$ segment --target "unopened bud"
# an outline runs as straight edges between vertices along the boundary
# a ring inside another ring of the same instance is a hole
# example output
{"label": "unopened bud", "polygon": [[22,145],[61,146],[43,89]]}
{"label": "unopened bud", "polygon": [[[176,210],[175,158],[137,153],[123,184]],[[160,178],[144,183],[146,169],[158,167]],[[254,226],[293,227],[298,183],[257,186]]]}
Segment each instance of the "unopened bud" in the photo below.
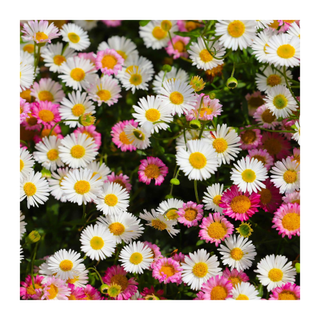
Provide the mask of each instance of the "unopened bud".
{"label": "unopened bud", "polygon": [[296,263],[295,266],[297,274],[298,273],[300,273],[300,263]]}
{"label": "unopened bud", "polygon": [[162,70],[166,72],[170,72],[172,68],[171,67],[170,65],[166,64],[164,66],[163,64]]}
{"label": "unopened bud", "polygon": [[172,178],[170,181],[171,184],[176,185],[180,185],[180,181],[176,178]]}
{"label": "unopened bud", "polygon": [[216,93],[212,91],[209,93],[209,98],[212,100],[216,98]]}
{"label": "unopened bud", "polygon": [[79,117],[79,121],[81,125],[85,126],[89,126],[94,124],[96,119],[95,117],[90,114],[92,113],[88,113],[84,114]]}
{"label": "unopened bud", "polygon": [[41,236],[38,231],[35,230],[30,233],[29,234],[27,238],[27,239],[33,243],[34,243],[38,242],[41,238]]}
{"label": "unopened bud", "polygon": [[102,284],[100,288],[100,292],[103,294],[107,294],[109,287],[107,284]]}
{"label": "unopened bud", "polygon": [[165,196],[166,201],[168,199],[174,198],[173,197],[173,196],[169,194]]}
{"label": "unopened bud", "polygon": [[43,177],[47,178],[51,178],[51,171],[45,168],[42,168],[41,172],[42,176]]}
{"label": "unopened bud", "polygon": [[238,83],[237,79],[233,77],[230,77],[227,81],[227,86],[229,89],[233,89],[237,87]]}
{"label": "unopened bud", "polygon": [[190,123],[190,127],[193,129],[199,129],[201,128],[201,124],[199,120],[192,120]]}

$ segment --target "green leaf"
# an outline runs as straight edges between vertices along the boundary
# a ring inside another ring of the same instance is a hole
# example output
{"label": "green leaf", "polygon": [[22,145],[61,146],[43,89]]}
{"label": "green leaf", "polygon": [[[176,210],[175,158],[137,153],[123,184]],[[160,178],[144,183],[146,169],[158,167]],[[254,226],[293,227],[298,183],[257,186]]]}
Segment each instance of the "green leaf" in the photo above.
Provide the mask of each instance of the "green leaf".
{"label": "green leaf", "polygon": [[182,32],[178,31],[174,32],[174,34],[185,37],[197,37],[201,36],[202,28],[198,28],[191,31],[187,32]]}
{"label": "green leaf", "polygon": [[143,27],[147,25],[151,20],[140,20],[139,23],[141,27]]}

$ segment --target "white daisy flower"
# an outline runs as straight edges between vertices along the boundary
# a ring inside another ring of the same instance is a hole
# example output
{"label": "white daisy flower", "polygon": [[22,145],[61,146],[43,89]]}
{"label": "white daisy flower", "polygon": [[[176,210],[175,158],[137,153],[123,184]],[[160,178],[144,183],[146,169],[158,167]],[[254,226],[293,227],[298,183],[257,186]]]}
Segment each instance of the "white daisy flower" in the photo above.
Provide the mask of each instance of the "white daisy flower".
{"label": "white daisy flower", "polygon": [[67,200],[71,202],[76,203],[79,205],[86,204],[92,201],[95,201],[100,194],[102,190],[101,189],[103,182],[97,179],[99,175],[92,176],[92,170],[84,169],[74,169],[73,171],[69,171],[68,173],[61,182],[61,187]]}
{"label": "white daisy flower", "polygon": [[187,175],[189,180],[206,180],[210,178],[213,173],[217,170],[218,164],[218,158],[217,154],[213,149],[207,142],[202,139],[198,140],[187,141],[187,146],[188,152],[183,148],[179,148],[176,155],[176,159],[177,163],[182,171]]}
{"label": "white daisy flower", "polygon": [[292,96],[289,89],[287,88],[283,85],[276,85],[267,92],[266,104],[267,106],[270,110],[277,118],[281,117],[284,118],[288,117],[293,114],[293,112],[297,110],[298,107],[295,100]]}
{"label": "white daisy flower", "polygon": [[20,264],[21,262],[22,261],[24,257],[23,252],[23,250],[20,243]]}
{"label": "white daisy flower", "polygon": [[72,284],[76,287],[79,287],[84,288],[88,283],[88,275],[89,271],[85,269],[85,265],[84,264],[80,264],[79,267],[79,269],[76,276],[74,278],[70,278],[65,282],[68,283]]}
{"label": "white daisy flower", "polygon": [[149,269],[150,266],[153,261],[151,249],[142,242],[138,241],[139,242],[133,242],[123,247],[120,253],[119,257],[119,261],[121,261],[121,264],[127,272],[140,274],[144,272],[145,269]]}
{"label": "white daisy flower", "polygon": [[30,65],[34,67],[34,56],[25,51],[21,50],[20,51],[20,64],[23,65]]}
{"label": "white daisy flower", "polygon": [[28,150],[24,148],[20,148],[20,176],[28,176],[33,170],[33,166],[35,162],[33,158],[32,154],[30,154]]}
{"label": "white daisy flower", "polygon": [[195,108],[197,101],[193,88],[187,83],[182,82],[179,80],[175,81],[171,80],[163,83],[163,87],[160,88],[159,93],[159,98],[163,101],[164,105],[170,108],[172,115],[178,114],[180,117],[183,113],[187,113]]}
{"label": "white daisy flower", "polygon": [[257,276],[263,286],[267,286],[267,291],[272,291],[274,288],[279,287],[288,282],[293,283],[295,282],[296,270],[292,266],[292,262],[288,262],[288,259],[284,256],[271,254],[273,255],[268,255],[260,261],[257,265],[257,270],[253,270],[258,274]]}
{"label": "white daisy flower", "polygon": [[135,127],[131,124],[129,122],[129,124],[125,126],[124,131],[129,141],[132,141],[132,145],[141,150],[148,148],[150,145],[150,141],[149,139],[151,135],[150,131],[149,131],[142,127]]}
{"label": "white daisy flower", "polygon": [[25,225],[26,227],[27,223],[24,221],[25,217],[21,211],[20,212],[20,241],[21,241],[23,236],[26,231]]}
{"label": "white daisy flower", "polygon": [[221,243],[218,249],[222,256],[222,264],[230,266],[231,270],[235,268],[238,272],[242,271],[251,267],[255,257],[257,253],[256,252],[255,247],[252,243],[252,241],[239,235],[232,235],[225,239],[225,246]]}
{"label": "white daisy flower", "polygon": [[281,66],[292,67],[300,65],[300,39],[297,37],[288,34],[282,33],[271,37],[268,43],[268,47],[266,47],[266,51],[268,54],[268,61],[266,62],[272,63],[276,66]]}
{"label": "white daisy flower", "polygon": [[49,300],[67,300],[71,293],[71,289],[67,286],[64,280],[52,276],[48,277],[45,277],[42,281],[41,283],[44,287],[42,299]]}
{"label": "white daisy flower", "polygon": [[139,35],[143,40],[146,47],[156,50],[160,49],[166,46],[170,40],[168,32],[169,30],[172,35],[176,31],[178,31],[178,27],[176,21],[170,20],[152,20],[145,26],[140,26]]}
{"label": "white daisy flower", "polygon": [[31,64],[27,63],[22,60],[21,59],[21,53],[20,55],[20,92],[30,88],[33,83],[35,77],[34,72],[34,66]]}
{"label": "white daisy flower", "polygon": [[[267,92],[272,88],[277,85],[286,85],[285,80],[285,79],[282,74],[275,70],[273,70],[271,66],[269,66],[263,71],[264,67],[261,67],[260,70],[263,74],[256,73],[256,82],[258,90],[261,91]],[[290,69],[286,70],[286,75],[289,83],[290,83],[290,79],[292,79],[292,75]]]}
{"label": "white daisy flower", "polygon": [[189,76],[187,72],[186,72],[182,69],[178,69],[173,66],[172,65],[171,70],[172,71],[165,73],[162,69],[155,77],[155,79],[152,84],[153,85],[153,89],[156,94],[159,94],[160,90],[162,87],[163,82],[173,80],[173,81],[180,80],[181,82],[182,83],[189,82]]}
{"label": "white daisy flower", "polygon": [[62,182],[69,172],[69,168],[67,167],[65,168],[58,168],[57,170],[57,174],[56,172],[52,172],[51,174],[51,178],[48,179],[49,185],[49,189],[52,196],[57,200],[62,201],[60,202],[65,202],[67,201],[66,197],[62,188]]}
{"label": "white daisy flower", "polygon": [[205,205],[205,209],[208,210],[213,210],[217,212],[222,213],[223,209],[218,205],[220,204],[223,191],[224,185],[219,183],[216,183],[212,185],[208,187],[207,186],[206,192],[204,192],[203,202]]}
{"label": "white daisy flower", "polygon": [[183,270],[182,273],[182,281],[191,287],[192,290],[200,290],[203,283],[204,283],[210,278],[217,275],[221,275],[221,268],[219,267],[219,263],[216,255],[212,255],[210,258],[210,255],[206,250],[202,249],[197,249],[199,250],[192,253],[185,257],[185,262],[180,264]]}
{"label": "white daisy flower", "polygon": [[103,185],[103,189],[102,191],[95,201],[97,205],[97,210],[102,211],[105,215],[112,214],[120,213],[122,211],[127,211],[127,207],[129,206],[129,194],[127,190],[123,188],[117,183],[108,182]]}
{"label": "white daisy flower", "polygon": [[98,153],[96,150],[98,146],[94,142],[93,138],[89,137],[84,133],[76,135],[73,132],[71,135],[67,135],[61,140],[61,144],[58,148],[60,155],[61,160],[72,168],[86,167],[89,163],[93,161]]}
{"label": "white daisy flower", "polygon": [[57,275],[54,276],[63,280],[71,279],[78,275],[78,274],[84,266],[82,263],[84,260],[80,258],[80,254],[75,251],[70,249],[69,251],[65,250],[66,249],[62,249],[54,253],[47,261],[49,271],[50,270]]}
{"label": "white daisy flower", "polygon": [[97,218],[97,224],[101,224],[108,229],[115,239],[117,244],[123,242],[128,243],[140,237],[143,233],[144,227],[139,222],[142,221],[129,212],[120,211],[114,214],[110,214],[105,217],[101,216]]}
{"label": "white daisy flower", "polygon": [[155,229],[160,230],[160,231],[167,230],[167,231],[170,236],[170,237],[174,236],[180,232],[180,230],[174,229],[174,227],[173,226],[177,224],[177,220],[167,220],[165,216],[159,213],[158,213],[153,209],[151,209],[151,213],[144,209],[144,213],[140,213],[139,216],[142,220],[143,219],[150,222],[145,225],[151,226]]}
{"label": "white daisy flower", "polygon": [[105,181],[107,178],[107,174],[108,176],[111,172],[111,170],[104,164],[106,163],[101,163],[97,161],[94,161],[90,163],[86,168],[93,171],[93,176],[97,174],[99,175],[98,181],[99,180]]}
{"label": "white daisy flower", "polygon": [[88,31],[96,27],[98,23],[98,20],[73,20],[74,23],[79,26],[83,28],[83,29]]}
{"label": "white daisy flower", "polygon": [[[20,50],[21,50],[30,54],[30,55],[34,55],[34,47],[35,49],[34,41],[26,41],[28,42],[21,43],[20,46]],[[43,48],[42,46],[41,49],[41,53],[43,49]]]}
{"label": "white daisy flower", "polygon": [[253,115],[253,117],[258,124],[259,124],[264,128],[274,129],[281,123],[275,120],[278,118],[271,112],[267,105],[263,105],[259,107]]}
{"label": "white daisy flower", "polygon": [[90,99],[97,102],[100,107],[102,103],[106,103],[109,107],[110,106],[118,102],[118,99],[121,98],[120,91],[121,93],[121,88],[117,80],[108,75],[104,75],[101,79],[97,75],[95,78],[90,84],[87,88],[87,91],[90,97]]}
{"label": "white daisy flower", "polygon": [[296,22],[295,22],[291,24],[289,30],[288,28],[287,33],[293,37],[295,36],[299,38],[300,40],[300,28],[297,24]]}
{"label": "white daisy flower", "polygon": [[85,32],[81,27],[77,25],[72,23],[67,23],[69,24],[64,24],[61,30],[62,40],[69,43],[69,47],[78,51],[81,51],[87,49],[90,45],[90,41],[86,30]]}
{"label": "white daisy flower", "polygon": [[279,188],[281,193],[289,193],[300,190],[300,165],[294,160],[289,157],[285,158],[287,159],[282,159],[282,161],[277,161],[270,171],[271,175],[271,180],[276,187]]}
{"label": "white daisy flower", "polygon": [[53,275],[53,271],[47,268],[49,267],[48,265],[48,261],[51,256],[47,256],[45,259],[45,262],[40,265],[39,268],[39,274],[44,275],[46,278],[46,276],[50,276]]}
{"label": "white daisy flower", "polygon": [[259,295],[259,293],[255,288],[253,285],[248,282],[243,282],[236,284],[234,288],[232,290],[232,298],[225,299],[228,300],[261,300],[261,297],[257,296]]}
{"label": "white daisy flower", "polygon": [[181,200],[173,198],[170,198],[170,199],[162,201],[159,205],[159,206],[156,210],[159,214],[163,215],[167,220],[171,220],[176,221],[179,216],[177,212],[180,208],[184,208],[183,207],[184,202]]}
{"label": "white daisy flower", "polygon": [[62,86],[57,82],[54,81],[50,78],[44,78],[40,79],[39,84],[35,82],[31,90],[31,96],[34,96],[36,101],[50,101],[53,103],[59,103],[65,96],[63,89],[62,91]]}
{"label": "white daisy flower", "polygon": [[161,100],[154,96],[147,96],[147,98],[143,97],[138,100],[138,106],[133,105],[133,109],[137,112],[132,114],[132,115],[136,120],[139,124],[139,125],[152,133],[157,132],[162,129],[165,130],[170,126],[166,123],[174,121],[169,107],[164,105]]}
{"label": "white daisy flower", "polygon": [[243,158],[239,160],[234,164],[235,168],[232,169],[231,174],[231,179],[238,188],[243,192],[248,191],[250,195],[253,192],[257,192],[261,190],[261,188],[265,188],[265,184],[261,183],[268,178],[267,174],[267,170],[261,161],[259,161],[255,158],[251,158],[247,156],[248,157]]}
{"label": "white daisy flower", "polygon": [[49,71],[54,72],[60,72],[60,68],[63,62],[64,62],[70,57],[72,57],[76,55],[76,53],[72,48],[68,47],[63,50],[63,43],[59,42],[55,43],[57,44],[50,44],[43,48],[41,52],[41,56],[43,59],[46,67],[49,67]]}
{"label": "white daisy flower", "polygon": [[35,145],[35,149],[38,150],[33,153],[34,159],[38,162],[42,164],[42,166],[49,170],[56,170],[57,166],[60,167],[64,165],[60,158],[58,149],[61,144],[61,139],[60,139],[55,136],[48,136],[50,137],[45,137],[39,142]]}
{"label": "white daisy flower", "polygon": [[260,28],[264,28],[262,29],[269,27],[267,26],[273,22],[273,20],[256,20],[257,24],[256,28],[258,29]]}
{"label": "white daisy flower", "polygon": [[[74,91],[68,94],[68,99],[64,97],[60,104],[59,112],[63,121],[68,119],[73,120],[78,120],[80,116],[86,113],[95,114],[95,107],[86,92],[81,93],[81,91]],[[77,126],[81,127],[82,125],[77,121],[65,121],[64,124],[68,125],[71,129]]]}
{"label": "white daisy flower", "polygon": [[292,137],[292,139],[296,140],[300,146],[300,125],[299,121],[296,121],[295,124],[296,127],[295,132]]}
{"label": "white daisy flower", "polygon": [[73,57],[69,57],[66,61],[62,63],[60,67],[60,72],[63,74],[59,76],[66,85],[73,88],[75,90],[81,90],[82,88],[86,89],[89,84],[95,79],[96,69],[93,65],[90,60],[84,58],[80,58],[77,56]]}
{"label": "white daisy flower", "polygon": [[131,90],[134,95],[135,90],[148,90],[148,83],[152,78],[154,71],[152,63],[147,59],[143,57],[135,57],[135,56],[125,61],[125,66],[118,72],[117,77],[121,82],[123,86],[127,91]]}
{"label": "white daisy flower", "polygon": [[47,180],[43,178],[40,172],[34,173],[36,172],[32,171],[26,176],[21,176],[20,181],[20,202],[27,198],[27,204],[28,210],[32,206],[37,206],[38,208],[38,204],[44,204],[48,200],[49,192],[49,186]]}
{"label": "white daisy flower", "polygon": [[38,44],[42,44],[51,43],[51,40],[59,37],[60,35],[59,29],[52,23],[49,24],[49,22],[45,20],[37,21],[38,20],[32,21],[32,20],[25,23],[24,22],[22,33],[23,31],[24,35],[22,35],[22,40],[25,41],[33,41]]}
{"label": "white daisy flower", "polygon": [[253,50],[253,53],[258,61],[261,62],[267,62],[268,60],[268,55],[269,55],[266,49],[269,46],[268,43],[271,37],[278,33],[276,32],[278,31],[269,28],[262,31],[258,34],[255,37],[251,46]]}
{"label": "white daisy flower", "polygon": [[111,257],[114,252],[115,252],[116,242],[113,236],[105,226],[96,224],[95,226],[90,225],[85,228],[82,232],[80,237],[80,241],[82,245],[81,249],[90,259],[95,260],[103,260],[107,257]]}
{"label": "white daisy flower", "polygon": [[255,36],[257,22],[254,20],[220,20],[215,24],[216,30],[216,36],[222,36],[218,39],[220,43],[227,48],[231,48],[235,52],[238,48],[242,50],[246,48],[251,45],[253,40]]}
{"label": "white daisy flower", "polygon": [[124,60],[124,65],[128,59],[137,59],[138,57],[138,53],[136,45],[129,39],[125,37],[113,36],[107,40],[107,42],[104,41],[100,43],[98,47],[98,51],[102,51],[108,48],[110,49],[114,49]]}
{"label": "white daisy flower", "polygon": [[195,65],[198,69],[209,70],[214,68],[219,65],[223,64],[223,59],[219,59],[224,56],[225,52],[225,48],[221,44],[215,43],[213,45],[209,44],[208,47],[211,52],[211,54],[206,47],[203,38],[199,37],[196,42],[192,42],[190,46],[189,50],[187,50],[190,55],[190,59],[192,60],[192,65]]}

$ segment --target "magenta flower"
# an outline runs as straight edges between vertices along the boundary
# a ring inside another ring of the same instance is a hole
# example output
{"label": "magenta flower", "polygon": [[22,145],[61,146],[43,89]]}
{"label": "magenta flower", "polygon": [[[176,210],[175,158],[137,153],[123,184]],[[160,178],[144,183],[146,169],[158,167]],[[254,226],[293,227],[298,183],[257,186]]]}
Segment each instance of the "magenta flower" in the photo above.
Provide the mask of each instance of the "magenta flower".
{"label": "magenta flower", "polygon": [[148,185],[150,184],[152,179],[155,179],[155,185],[161,185],[168,172],[168,168],[159,158],[155,157],[147,157],[147,159],[144,159],[140,161],[139,172],[138,170],[139,181],[144,183]]}

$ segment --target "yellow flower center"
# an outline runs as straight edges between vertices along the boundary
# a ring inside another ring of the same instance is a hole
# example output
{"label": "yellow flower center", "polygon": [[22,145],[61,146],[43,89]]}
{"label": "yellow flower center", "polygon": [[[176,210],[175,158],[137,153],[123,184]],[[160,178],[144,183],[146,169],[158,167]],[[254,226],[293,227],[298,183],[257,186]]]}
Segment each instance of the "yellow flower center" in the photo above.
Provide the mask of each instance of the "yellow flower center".
{"label": "yellow flower center", "polygon": [[191,208],[187,208],[185,211],[185,216],[184,214],[185,219],[189,221],[193,221],[196,217],[197,216],[197,212],[196,210]]}
{"label": "yellow flower center", "polygon": [[23,51],[25,52],[29,52],[27,53],[33,54],[34,52],[34,45],[32,44],[27,44],[23,47]]}
{"label": "yellow flower center", "polygon": [[169,220],[173,220],[178,218],[180,216],[177,213],[177,209],[172,209],[168,210],[165,214],[165,217]]}
{"label": "yellow flower center", "polygon": [[216,195],[213,199],[213,203],[217,205],[218,207],[221,202],[221,195]]}
{"label": "yellow flower center", "polygon": [[239,248],[235,248],[230,251],[231,258],[237,261],[241,260],[244,254],[242,250]]}
{"label": "yellow flower center", "polygon": [[27,294],[32,295],[34,295],[36,293],[35,289],[40,289],[41,287],[39,284],[35,283],[34,282],[34,287],[36,288],[33,288],[32,282],[27,288]]}
{"label": "yellow flower center", "polygon": [[200,278],[201,278],[207,275],[208,271],[208,265],[206,263],[202,262],[197,262],[193,267],[192,271],[194,275]]}
{"label": "yellow flower center", "polygon": [[155,164],[150,164],[146,167],[145,172],[145,174],[149,180],[150,179],[155,178],[155,179],[159,177],[160,173],[160,171],[159,167]]}
{"label": "yellow flower center", "polygon": [[20,93],[20,97],[24,99],[28,102],[31,102],[31,91],[32,90],[28,89],[26,90],[25,90]]}
{"label": "yellow flower center", "polygon": [[229,24],[227,29],[230,36],[236,38],[237,38],[243,35],[245,31],[245,27],[244,23],[238,20],[236,20],[230,23]]}
{"label": "yellow flower center", "polygon": [[118,202],[118,197],[116,195],[112,194],[109,194],[105,196],[104,200],[105,204],[109,205],[107,206],[112,206],[112,207],[116,205]]}
{"label": "yellow flower center", "polygon": [[125,229],[125,228],[123,224],[118,222],[115,222],[111,224],[110,223],[109,228],[110,232],[116,236],[118,236],[124,233]]}
{"label": "yellow flower center", "polygon": [[279,27],[279,23],[278,20],[272,20],[274,21],[270,23],[269,26],[270,27],[276,29]]}
{"label": "yellow flower center", "polygon": [[169,98],[171,102],[172,103],[178,105],[182,104],[184,102],[184,98],[182,94],[179,92],[175,91],[171,93]]}
{"label": "yellow flower center", "polygon": [[261,96],[253,97],[253,96],[249,98],[248,103],[249,107],[251,107],[255,109],[264,104],[265,104],[265,102],[262,98]]}
{"label": "yellow flower center", "polygon": [[167,225],[163,222],[157,219],[153,220],[152,219],[151,225],[152,223],[152,227],[158,230],[162,231],[166,229],[167,227]]}
{"label": "yellow flower center", "polygon": [[263,156],[259,155],[255,155],[251,157],[255,159],[256,159],[261,162],[265,165],[266,164],[266,160]]}
{"label": "yellow flower center", "polygon": [[265,141],[263,144],[263,149],[266,149],[269,154],[273,156],[277,155],[281,150],[282,149],[282,145],[280,141],[278,139],[272,138],[270,138],[266,140]]}
{"label": "yellow flower center", "polygon": [[227,229],[222,223],[218,222],[214,222],[210,224],[207,230],[208,235],[212,238],[215,239],[221,239],[226,235],[227,231]]}
{"label": "yellow flower center", "polygon": [[54,64],[58,65],[59,66],[64,62],[66,61],[66,58],[62,55],[55,55],[53,59]]}
{"label": "yellow flower center", "polygon": [[128,286],[128,280],[125,275],[119,274],[115,274],[117,275],[112,276],[110,280],[110,283],[113,283],[119,285],[121,287],[121,291],[124,291]]}
{"label": "yellow flower center", "polygon": [[117,63],[118,62],[116,58],[112,55],[105,55],[102,59],[101,61],[102,67],[103,68],[113,69],[114,67]]}
{"label": "yellow flower center", "polygon": [[243,180],[244,181],[250,183],[251,183],[256,180],[256,175],[254,171],[250,169],[245,169],[242,173],[241,175]]}
{"label": "yellow flower center", "polygon": [[77,117],[79,117],[85,112],[85,108],[84,105],[80,104],[75,104],[72,108],[71,110],[73,115]]}
{"label": "yellow flower center", "polygon": [[176,273],[174,267],[172,265],[166,264],[164,265],[160,268],[159,273],[163,272],[166,276],[166,278],[173,276]]}
{"label": "yellow flower center", "polygon": [[228,145],[227,141],[223,138],[218,138],[214,140],[212,144],[215,149],[217,153],[222,153],[227,150],[228,146]]}
{"label": "yellow flower center", "polygon": [[51,92],[44,90],[45,91],[40,91],[38,94],[38,99],[41,101],[53,101],[54,99],[54,98]]}
{"label": "yellow flower center", "polygon": [[24,163],[23,160],[20,159],[20,173],[24,167]]}
{"label": "yellow flower center", "polygon": [[47,157],[50,161],[54,161],[58,159],[59,155],[58,150],[54,149],[52,149],[47,152]]}
{"label": "yellow flower center", "polygon": [[104,240],[100,237],[98,236],[94,236],[90,241],[90,246],[93,248],[91,249],[97,250],[101,250],[99,249],[103,248],[104,244]]}
{"label": "yellow flower center", "polygon": [[297,181],[297,177],[298,177],[296,172],[292,170],[288,170],[283,174],[283,178],[285,182],[289,184],[292,183],[296,182]]}
{"label": "yellow flower center", "polygon": [[79,276],[75,276],[74,278],[70,279],[69,279],[65,282],[72,284],[74,284],[77,280],[78,282]]}
{"label": "yellow flower center", "polygon": [[133,140],[129,140],[127,136],[124,131],[122,131],[119,136],[119,140],[124,144],[128,145],[132,144]]}
{"label": "yellow flower center", "polygon": [[38,115],[41,120],[45,122],[49,122],[53,121],[54,117],[54,115],[52,111],[48,110],[40,110]]}
{"label": "yellow flower center", "polygon": [[30,182],[26,182],[23,187],[24,191],[27,196],[32,196],[36,193],[37,189],[35,185],[36,184],[34,184]]}
{"label": "yellow flower center", "polygon": [[74,189],[77,193],[82,195],[89,192],[90,191],[90,187],[91,187],[89,182],[84,180],[80,180],[76,182],[74,186]]}
{"label": "yellow flower center", "polygon": [[276,282],[281,281],[283,277],[283,273],[282,270],[281,270],[277,268],[275,268],[271,269],[268,273],[268,276],[271,281]]}
{"label": "yellow flower center", "polygon": [[251,206],[251,202],[249,198],[248,197],[244,195],[240,195],[233,198],[230,204],[232,210],[236,213],[242,214],[247,212]]}
{"label": "yellow flower center", "polygon": [[134,74],[132,74],[129,80],[129,81],[132,85],[137,86],[141,84],[142,82],[142,76],[140,74],[136,73]]}
{"label": "yellow flower center", "polygon": [[226,289],[225,288],[225,287],[219,285],[214,287],[213,286],[211,293],[211,300],[225,300],[228,294]]}
{"label": "yellow flower center", "polygon": [[73,267],[73,262],[67,259],[66,259],[62,261],[61,261],[59,265],[59,266],[61,270],[67,272],[65,271],[70,271]]}
{"label": "yellow flower center", "polygon": [[277,85],[281,84],[281,77],[279,75],[275,74],[272,74],[268,76],[267,81],[267,85],[268,85],[272,87],[276,86]]}
{"label": "yellow flower center", "polygon": [[282,94],[278,94],[280,95],[275,96],[273,100],[273,105],[278,109],[282,109],[286,107],[288,103],[288,101],[286,97]]}
{"label": "yellow flower center", "polygon": [[295,49],[292,45],[288,44],[284,44],[284,45],[279,46],[277,50],[277,55],[282,58],[284,59],[288,59],[293,57],[295,54]]}
{"label": "yellow flower center", "polygon": [[107,292],[109,296],[114,298],[114,297],[118,296],[121,292],[121,286],[117,284],[111,283],[111,286],[110,284],[107,290]]}
{"label": "yellow flower center", "polygon": [[45,33],[41,32],[37,32],[36,35],[36,40],[40,42],[40,41],[48,39],[48,37]]}
{"label": "yellow flower center", "polygon": [[85,153],[85,148],[82,146],[80,145],[76,145],[71,148],[70,153],[72,157],[78,159],[82,158],[85,155],[86,151]]}
{"label": "yellow flower center", "polygon": [[70,32],[69,34],[68,32],[68,37],[71,42],[74,43],[78,43],[80,41],[80,37],[76,34],[72,32]]}
{"label": "yellow flower center", "polygon": [[167,35],[167,31],[163,30],[160,26],[156,26],[156,28],[155,26],[152,32],[153,37],[157,39],[157,40],[161,40],[165,38]]}
{"label": "yellow flower center", "polygon": [[300,228],[300,215],[296,214],[298,213],[292,212],[294,213],[289,213],[285,215],[282,219],[282,224],[284,228],[290,231],[292,231],[296,230]]}
{"label": "yellow flower center", "polygon": [[242,141],[246,144],[249,144],[253,143],[256,139],[256,133],[252,130],[246,130],[241,136]]}
{"label": "yellow flower center", "polygon": [[235,287],[237,284],[241,284],[242,282],[242,280],[237,277],[235,277],[231,276],[227,279],[231,281],[233,287]]}
{"label": "yellow flower center", "polygon": [[185,49],[185,45],[183,41],[179,40],[177,41],[173,44],[173,48],[176,50],[178,50],[178,52],[182,52],[186,51]]}
{"label": "yellow flower center", "polygon": [[129,259],[132,264],[136,265],[140,264],[143,260],[143,257],[141,253],[137,252],[136,252],[132,254],[130,258],[131,259]]}
{"label": "yellow flower center", "polygon": [[205,167],[207,163],[207,159],[206,158],[202,153],[198,152],[193,152],[195,153],[191,153],[191,155],[189,157],[189,161],[192,167],[197,169],[201,169]]}
{"label": "yellow flower center", "polygon": [[100,100],[104,101],[108,101],[111,97],[111,94],[109,90],[100,90],[96,93],[97,95],[100,99]]}
{"label": "yellow flower center", "polygon": [[261,115],[261,119],[262,117],[263,122],[271,124],[269,123],[271,123],[276,120],[276,116],[272,114],[270,110],[268,109],[266,109]]}
{"label": "yellow flower center", "polygon": [[37,119],[29,114],[29,116],[30,117],[26,118],[27,123],[31,126],[33,126],[37,124]]}
{"label": "yellow flower center", "polygon": [[278,300],[297,300],[297,298],[293,292],[289,291],[282,291],[278,296]]}
{"label": "yellow flower center", "polygon": [[171,21],[167,20],[163,20],[161,23],[161,28],[166,31],[168,31],[172,28],[172,24]]}
{"label": "yellow flower center", "polygon": [[203,49],[199,54],[201,60],[206,63],[207,62],[209,62],[213,60],[213,57],[207,49]]}
{"label": "yellow flower center", "polygon": [[[43,138],[49,135],[49,134],[51,130],[51,128],[47,129],[43,129],[41,133],[41,138]],[[51,135],[53,136],[57,136],[57,133],[54,131],[52,131]]]}
{"label": "yellow flower center", "polygon": [[58,292],[58,288],[53,284],[51,284],[48,290],[49,296],[48,294],[48,299],[50,299],[50,300],[55,298],[57,296]]}
{"label": "yellow flower center", "polygon": [[84,80],[85,76],[85,73],[83,69],[79,68],[75,68],[71,70],[70,75],[72,79],[79,82],[83,80]]}
{"label": "yellow flower center", "polygon": [[202,107],[200,110],[200,117],[204,117],[204,115],[211,115],[213,112],[214,111],[210,108],[206,107]]}
{"label": "yellow flower center", "polygon": [[152,108],[148,109],[145,113],[145,116],[148,121],[154,122],[159,120],[161,115],[159,111],[158,110],[154,108]]}
{"label": "yellow flower center", "polygon": [[238,294],[240,295],[235,299],[238,300],[249,300],[249,299],[246,295],[242,294]]}
{"label": "yellow flower center", "polygon": [[116,51],[125,61],[127,58],[127,57],[126,53],[120,50],[116,50]]}

